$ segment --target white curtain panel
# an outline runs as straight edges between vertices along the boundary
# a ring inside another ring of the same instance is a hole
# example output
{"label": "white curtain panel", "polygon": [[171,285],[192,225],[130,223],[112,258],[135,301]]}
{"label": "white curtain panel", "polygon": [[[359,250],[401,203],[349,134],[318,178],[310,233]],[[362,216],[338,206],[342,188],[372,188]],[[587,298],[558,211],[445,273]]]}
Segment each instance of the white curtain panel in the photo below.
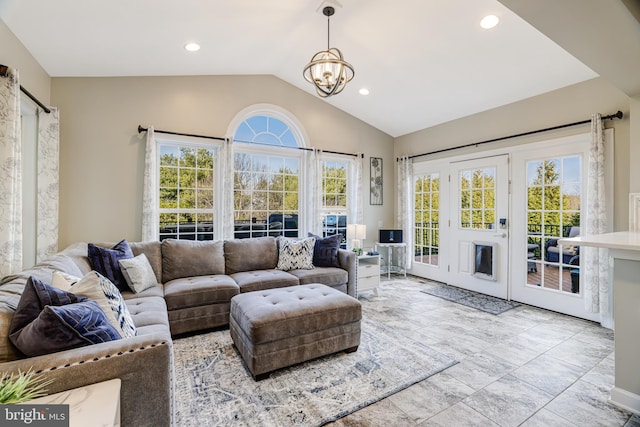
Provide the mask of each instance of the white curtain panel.
{"label": "white curtain panel", "polygon": [[364,156],[360,153],[356,153],[356,157],[352,162],[353,167],[351,168],[352,172],[352,176],[349,181],[351,184],[351,192],[353,200],[350,204],[349,218],[351,218],[350,222],[357,224],[364,224],[363,203],[364,203],[363,184],[363,166]]}
{"label": "white curtain panel", "polygon": [[0,75],[0,277],[10,274],[16,273],[22,269],[22,179],[20,107],[19,84],[18,71],[8,67],[6,76]]}
{"label": "white curtain panel", "polygon": [[230,239],[234,237],[234,151],[233,139],[226,139],[222,147],[221,153],[222,193],[222,197],[217,200],[222,200],[222,207],[218,211],[221,217],[219,221],[214,218],[214,223],[218,225],[222,228],[221,235],[215,240]]}
{"label": "white curtain panel", "polygon": [[398,223],[399,228],[403,230],[404,240],[406,244],[405,258],[405,265],[407,269],[411,268],[413,259],[414,247],[413,201],[412,182],[413,184],[412,160],[405,156],[398,158],[397,166],[398,170],[397,193],[397,201]]}
{"label": "white curtain panel", "polygon": [[[585,227],[585,234],[590,235],[599,234],[607,232],[607,222],[605,196],[606,192],[605,181],[604,132],[600,114],[593,114],[591,124],[591,141],[588,164]],[[607,249],[581,246],[581,265],[584,272],[584,285],[585,307],[587,312],[600,313],[602,326],[613,329],[613,316],[609,283],[609,273],[608,269],[609,257]]]}
{"label": "white curtain panel", "polygon": [[37,229],[36,252],[37,262],[42,260],[58,251],[59,203],[59,109],[51,107],[51,112],[47,114],[44,110],[38,109],[38,136],[37,159],[38,168],[37,185]]}
{"label": "white curtain panel", "polygon": [[303,215],[304,221],[302,230],[306,236],[306,232],[310,232],[322,236],[322,208],[323,204],[322,197],[322,188],[323,168],[322,151],[314,149],[313,150],[305,151],[303,156],[304,160],[304,169],[307,178],[304,187],[303,203],[306,214]]}
{"label": "white curtain panel", "polygon": [[159,232],[159,216],[158,187],[157,146],[154,134],[154,126],[148,126],[146,138],[145,165],[143,183],[142,229],[142,241],[154,241],[158,240]]}

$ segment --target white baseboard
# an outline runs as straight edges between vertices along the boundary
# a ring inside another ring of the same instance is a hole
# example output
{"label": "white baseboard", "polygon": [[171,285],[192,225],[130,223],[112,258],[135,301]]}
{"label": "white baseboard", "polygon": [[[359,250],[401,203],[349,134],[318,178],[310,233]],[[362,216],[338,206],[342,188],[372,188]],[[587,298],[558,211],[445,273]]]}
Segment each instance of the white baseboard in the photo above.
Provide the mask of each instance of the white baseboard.
{"label": "white baseboard", "polygon": [[614,387],[611,392],[610,398],[609,402],[621,408],[636,414],[640,414],[640,395],[636,394],[620,388]]}

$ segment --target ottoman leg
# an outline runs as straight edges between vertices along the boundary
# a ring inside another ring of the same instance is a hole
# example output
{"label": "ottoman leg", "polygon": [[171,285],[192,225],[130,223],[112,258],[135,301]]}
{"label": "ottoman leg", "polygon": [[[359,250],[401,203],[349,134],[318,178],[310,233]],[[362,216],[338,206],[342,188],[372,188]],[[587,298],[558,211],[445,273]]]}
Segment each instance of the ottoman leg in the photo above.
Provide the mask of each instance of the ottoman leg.
{"label": "ottoman leg", "polygon": [[356,352],[358,348],[358,346],[356,346],[343,350],[346,352],[344,353],[349,353]]}

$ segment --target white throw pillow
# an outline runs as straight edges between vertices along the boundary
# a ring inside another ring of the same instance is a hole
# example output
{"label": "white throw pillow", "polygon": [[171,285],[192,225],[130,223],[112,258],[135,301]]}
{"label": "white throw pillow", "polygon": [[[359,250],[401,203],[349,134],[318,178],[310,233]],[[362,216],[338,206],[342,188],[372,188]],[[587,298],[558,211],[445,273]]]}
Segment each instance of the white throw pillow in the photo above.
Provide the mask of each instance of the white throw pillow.
{"label": "white throw pillow", "polygon": [[157,279],[146,255],[140,253],[140,255],[127,259],[120,259],[119,262],[121,269],[127,283],[134,293],[138,293],[150,288],[157,286]]}
{"label": "white throw pillow", "polygon": [[297,269],[313,269],[313,254],[316,237],[311,237],[300,239],[289,239],[282,237],[278,237],[279,255],[278,260],[277,269],[287,271]]}
{"label": "white throw pillow", "polygon": [[77,295],[81,295],[96,301],[103,311],[109,321],[123,337],[132,337],[136,335],[136,329],[128,309],[120,292],[113,283],[96,271],[88,272],[83,278],[79,278],[56,271],[53,274],[52,286],[73,293]]}

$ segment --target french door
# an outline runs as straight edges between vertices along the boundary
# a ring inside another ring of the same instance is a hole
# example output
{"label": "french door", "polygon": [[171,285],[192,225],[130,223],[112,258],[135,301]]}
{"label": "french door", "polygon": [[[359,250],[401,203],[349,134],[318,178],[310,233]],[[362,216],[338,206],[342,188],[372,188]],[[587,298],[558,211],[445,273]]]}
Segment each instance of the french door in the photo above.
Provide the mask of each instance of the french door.
{"label": "french door", "polygon": [[[600,314],[586,312],[584,301],[583,266],[579,246],[563,246],[558,243],[558,238],[579,236],[584,230],[583,217],[586,207],[587,172],[590,136],[587,134],[564,138],[515,153],[513,157],[513,188],[512,203],[519,208],[513,218],[512,255],[512,299],[536,306],[590,320],[600,321]],[[607,198],[607,206],[612,207],[613,133],[605,133],[605,146],[609,152],[604,156],[610,163],[605,168],[608,172],[605,180],[610,188],[602,197]],[[610,222],[614,219],[609,213]]]}
{"label": "french door", "polygon": [[450,246],[448,283],[470,290],[505,299],[509,298],[508,278],[509,272],[509,163],[507,154],[485,158],[455,162],[450,164],[450,213],[449,234]]}
{"label": "french door", "polygon": [[[487,152],[487,157],[470,160],[464,157],[414,164],[415,218],[415,253],[412,274],[502,298],[512,300],[598,322],[600,315],[586,312],[583,267],[579,247],[558,245],[559,238],[579,235],[583,232],[586,203],[586,180],[590,134],[581,134],[512,148],[507,155],[503,151]],[[613,129],[605,131],[606,202],[611,225],[613,218]]]}

